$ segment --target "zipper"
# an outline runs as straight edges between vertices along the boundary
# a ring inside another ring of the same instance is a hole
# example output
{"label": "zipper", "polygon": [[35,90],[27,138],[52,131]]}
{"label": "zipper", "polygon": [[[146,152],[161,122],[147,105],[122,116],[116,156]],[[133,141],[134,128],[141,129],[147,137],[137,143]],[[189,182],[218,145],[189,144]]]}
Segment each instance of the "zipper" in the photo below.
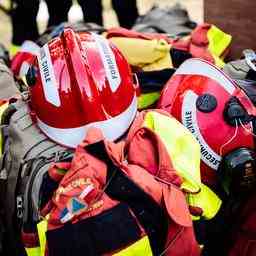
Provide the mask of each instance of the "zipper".
{"label": "zipper", "polygon": [[[42,143],[43,143],[49,140],[47,139],[43,139],[37,143],[26,152],[28,153],[25,154],[19,167],[19,173],[17,178],[17,182],[22,179],[21,177],[23,170],[23,166],[24,164],[28,164],[31,160],[33,162],[28,165],[30,166],[26,166],[26,169],[29,167],[30,170],[26,170],[25,171],[25,175],[28,176],[29,176],[29,178],[28,182],[30,181],[31,173],[31,169],[35,160],[44,159],[46,159],[46,157],[40,156],[58,145],[54,144],[48,148],[45,149],[38,154],[37,157],[36,157],[29,159],[29,157],[28,157],[34,149],[35,148]],[[24,203],[24,198],[26,191],[26,187],[25,190],[24,195],[21,194],[20,187],[21,186],[20,183],[17,187],[19,192],[18,193],[16,189],[15,195],[16,199],[16,207],[17,213],[16,215],[18,219],[22,220],[24,215],[25,210]],[[53,155],[54,155],[54,153],[50,154]]]}
{"label": "zipper", "polygon": [[[35,215],[33,209],[34,211],[32,204],[32,197],[31,192],[32,194],[32,188],[33,184],[38,172],[40,172],[41,168],[47,164],[46,159],[46,158],[42,159],[41,160],[37,165],[33,171],[34,172],[31,172],[28,182],[27,182],[23,200],[24,211],[23,220],[23,224],[27,224],[31,221],[33,224],[34,220],[33,215]],[[33,163],[31,167],[32,169],[33,165]]]}

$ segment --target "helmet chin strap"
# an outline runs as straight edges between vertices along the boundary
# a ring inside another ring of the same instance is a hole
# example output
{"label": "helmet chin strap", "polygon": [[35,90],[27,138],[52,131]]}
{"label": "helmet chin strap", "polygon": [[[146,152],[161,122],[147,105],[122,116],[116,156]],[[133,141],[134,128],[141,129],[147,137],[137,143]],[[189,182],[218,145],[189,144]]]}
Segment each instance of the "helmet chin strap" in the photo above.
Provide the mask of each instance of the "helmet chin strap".
{"label": "helmet chin strap", "polygon": [[[238,132],[238,128],[239,128],[237,120],[235,118],[235,131],[233,136],[226,142],[220,147],[220,151],[219,152],[220,156],[223,156],[223,148],[225,147],[233,141],[236,137]],[[240,119],[239,120],[241,123]]]}
{"label": "helmet chin strap", "polygon": [[240,119],[239,118],[239,122],[240,124],[243,129],[254,137],[256,137],[256,133],[255,135],[251,130],[247,129]]}

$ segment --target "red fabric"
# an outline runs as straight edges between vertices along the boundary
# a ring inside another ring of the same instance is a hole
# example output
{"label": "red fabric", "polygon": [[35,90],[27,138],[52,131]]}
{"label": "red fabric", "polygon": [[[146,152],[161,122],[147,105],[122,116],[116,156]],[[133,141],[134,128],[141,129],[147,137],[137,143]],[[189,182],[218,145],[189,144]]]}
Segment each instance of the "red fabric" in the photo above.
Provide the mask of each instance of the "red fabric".
{"label": "red fabric", "polygon": [[[183,194],[179,188],[182,182],[171,163],[170,157],[163,143],[157,134],[150,130],[142,126],[146,113],[153,110],[146,110],[140,113],[135,120],[128,134],[126,145],[126,150],[128,154],[128,162],[140,166],[155,177],[155,178],[162,187],[164,205],[170,217],[170,224],[168,233],[168,237],[166,245],[167,250],[165,256],[175,256],[188,255],[192,256],[196,255],[200,255],[200,250],[196,241],[188,208]],[[160,110],[154,110],[164,115],[170,116],[167,112]]]}
{"label": "red fabric", "polygon": [[48,171],[49,176],[54,180],[54,181],[59,182],[61,181],[65,174],[65,172],[63,173],[60,172],[59,169],[63,170],[67,170],[71,167],[71,163],[61,162],[63,163],[53,163],[50,167]]}
{"label": "red fabric", "polygon": [[171,43],[174,41],[166,36],[167,35],[156,33],[143,33],[132,30],[127,29],[123,28],[119,27],[121,28],[112,28],[107,31],[107,35],[106,36],[108,39],[114,37],[124,37],[142,39],[148,40],[157,39],[163,39],[170,43]]}
{"label": "red fabric", "polygon": [[192,32],[189,38],[185,39],[179,39],[174,41],[172,45],[173,45],[173,48],[185,51],[188,51],[192,56],[193,57],[200,58],[208,61],[212,63],[214,63],[214,59],[208,49],[209,42],[207,37],[207,33],[211,26],[211,25],[206,23],[196,27]]}
{"label": "red fabric", "polygon": [[136,38],[141,39],[149,40],[156,39],[162,39],[166,40],[170,44],[171,44],[173,48],[191,53],[193,57],[201,58],[210,62],[213,63],[215,62],[213,57],[208,49],[209,40],[208,42],[207,33],[210,28],[211,28],[211,24],[204,23],[204,24],[198,26],[193,30],[191,34],[188,38],[172,39],[163,34],[147,33],[142,33],[122,28],[113,28],[108,30],[107,34],[107,38],[118,37]]}
{"label": "red fabric", "polygon": [[[50,214],[50,218],[48,224],[48,229],[55,229],[64,225],[60,220],[61,214],[65,208],[69,205],[68,200],[72,197],[79,197],[86,185],[82,182],[76,182],[80,180],[86,181],[94,186],[94,190],[85,197],[84,201],[89,205],[102,201],[99,207],[86,211],[82,211],[73,217],[71,222],[75,223],[79,221],[96,215],[120,203],[108,197],[104,190],[106,182],[107,168],[106,163],[87,153],[86,149],[86,145],[102,141],[109,156],[117,167],[122,171],[156,201],[160,205],[168,211],[170,224],[166,246],[168,247],[165,256],[178,256],[185,255],[196,256],[200,255],[199,248],[195,240],[192,223],[185,198],[179,187],[181,181],[172,166],[168,154],[159,138],[153,132],[146,129],[144,134],[138,125],[139,130],[134,132],[134,136],[130,136],[129,147],[124,148],[124,142],[117,143],[109,142],[104,140],[100,131],[94,128],[88,131],[88,136],[81,145],[77,147],[76,151],[69,170],[61,181],[58,189],[52,201],[53,206]],[[128,155],[137,155],[138,164],[136,164],[128,158],[128,163],[124,161],[124,149],[128,150]],[[135,143],[143,143],[149,158],[140,152],[140,148],[136,147]],[[160,182],[155,175],[164,180],[164,182]],[[141,236],[145,235],[145,231],[141,228],[142,233]],[[142,115],[139,115],[137,121],[142,119]],[[154,143],[158,143],[158,147],[155,149]],[[143,161],[138,161],[140,156]],[[141,134],[143,139],[139,140]]]}
{"label": "red fabric", "polygon": [[48,229],[54,229],[59,227],[63,225],[61,221],[61,217],[62,213],[66,207],[68,207],[70,199],[74,198],[79,198],[79,196],[83,191],[85,189],[90,186],[93,186],[93,190],[84,198],[80,198],[82,202],[88,204],[88,209],[77,213],[72,219],[72,223],[78,222],[80,220],[88,218],[97,215],[102,212],[113,207],[118,204],[118,202],[109,198],[104,192],[103,190],[106,183],[106,164],[92,156],[86,153],[86,152],[82,146],[78,146],[72,161],[70,169],[61,181],[55,195],[52,200],[53,206],[50,213],[50,217],[48,223]]}
{"label": "red fabric", "polygon": [[24,245],[24,247],[28,248],[32,248],[40,246],[39,245],[39,239],[37,233],[26,233],[22,232],[21,235],[22,241]]}
{"label": "red fabric", "polygon": [[254,194],[247,202],[242,211],[239,218],[238,219],[238,223],[234,224],[237,225],[237,229],[233,231],[232,245],[233,245],[229,252],[228,256],[255,256],[256,254],[256,220],[256,194]]}
{"label": "red fabric", "polygon": [[1,100],[0,98],[0,106],[4,105],[7,101],[8,100],[2,100],[4,99]]}

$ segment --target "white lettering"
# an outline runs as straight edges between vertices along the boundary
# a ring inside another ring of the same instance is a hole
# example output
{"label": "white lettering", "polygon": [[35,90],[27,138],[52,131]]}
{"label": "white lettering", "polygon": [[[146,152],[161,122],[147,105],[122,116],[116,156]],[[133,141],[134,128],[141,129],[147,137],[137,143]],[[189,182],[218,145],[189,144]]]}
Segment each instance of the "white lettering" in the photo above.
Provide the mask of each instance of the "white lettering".
{"label": "white lettering", "polygon": [[118,67],[116,62],[115,57],[109,45],[109,42],[102,36],[95,34],[93,34],[93,36],[97,45],[105,70],[107,78],[111,89],[113,93],[114,92],[118,89],[121,83],[121,79]]}
{"label": "white lettering", "polygon": [[196,101],[198,96],[193,92],[192,91],[188,91],[185,96],[182,108],[182,122],[185,127],[193,134],[199,143],[200,144],[201,152],[201,158],[204,163],[210,167],[215,170],[217,170],[221,160],[221,156],[214,152],[204,139],[202,135],[198,126],[198,124],[196,114]]}
{"label": "white lettering", "polygon": [[49,49],[47,44],[41,48],[40,51],[40,56],[38,56],[38,60],[41,77],[42,81],[42,85],[45,98],[47,101],[57,107],[61,106],[60,100],[59,93],[58,91],[56,78],[55,76],[50,54]]}

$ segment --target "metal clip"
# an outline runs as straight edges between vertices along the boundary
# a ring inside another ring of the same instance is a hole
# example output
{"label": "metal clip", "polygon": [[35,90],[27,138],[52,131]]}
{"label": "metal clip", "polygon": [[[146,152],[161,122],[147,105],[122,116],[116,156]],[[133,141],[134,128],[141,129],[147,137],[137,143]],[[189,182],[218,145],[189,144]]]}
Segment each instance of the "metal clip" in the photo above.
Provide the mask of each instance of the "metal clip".
{"label": "metal clip", "polygon": [[21,97],[24,102],[28,102],[30,99],[30,93],[27,89],[26,91],[21,92]]}
{"label": "metal clip", "polygon": [[22,196],[17,196],[16,200],[17,214],[17,218],[22,219],[23,217],[23,201]]}

